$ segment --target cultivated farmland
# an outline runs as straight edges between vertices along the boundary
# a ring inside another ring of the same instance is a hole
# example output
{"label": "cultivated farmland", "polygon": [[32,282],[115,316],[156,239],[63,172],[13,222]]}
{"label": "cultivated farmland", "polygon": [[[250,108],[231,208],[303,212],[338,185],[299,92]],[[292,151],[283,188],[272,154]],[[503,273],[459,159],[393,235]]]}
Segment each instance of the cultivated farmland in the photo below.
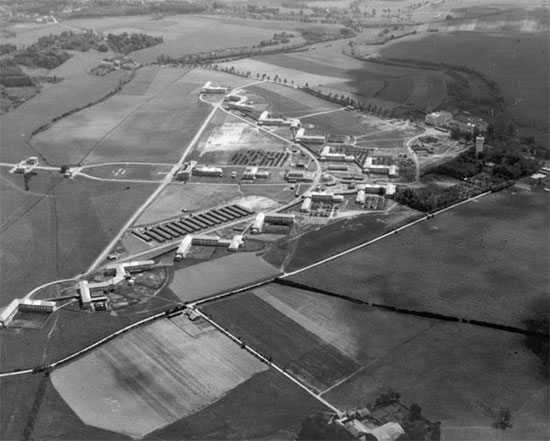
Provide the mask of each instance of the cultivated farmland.
{"label": "cultivated farmland", "polygon": [[207,324],[197,324],[190,322],[184,315],[172,320],[163,320],[135,330],[70,364],[55,371],[52,375],[52,381],[57,390],[84,422],[90,425],[140,438],[153,431],[194,413],[210,404],[253,375],[266,369],[264,365]]}
{"label": "cultivated farmland", "polygon": [[326,409],[323,405],[282,375],[274,370],[269,370],[257,374],[245,382],[236,387],[218,401],[198,412],[149,435],[146,439],[154,440],[187,439],[215,440],[226,439],[264,439],[293,440],[299,431],[302,420],[307,416],[318,411]]}
{"label": "cultivated farmland", "polygon": [[218,323],[234,334],[241,337],[244,342],[267,357],[272,357],[275,364],[282,367],[308,385],[314,390],[321,391],[356,371],[360,367],[357,363],[333,346],[326,343],[294,321],[290,319],[257,296],[250,292],[227,300],[205,306],[204,311]]}

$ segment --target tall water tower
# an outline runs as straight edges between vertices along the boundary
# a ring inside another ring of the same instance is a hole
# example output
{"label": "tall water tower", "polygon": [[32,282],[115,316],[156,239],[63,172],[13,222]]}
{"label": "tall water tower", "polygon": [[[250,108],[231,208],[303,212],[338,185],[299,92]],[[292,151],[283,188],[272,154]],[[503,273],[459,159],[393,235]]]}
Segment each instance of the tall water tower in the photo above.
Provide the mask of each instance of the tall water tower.
{"label": "tall water tower", "polygon": [[484,150],[484,144],[485,138],[482,136],[477,136],[476,139],[475,146],[476,158],[480,158],[480,154],[482,154]]}

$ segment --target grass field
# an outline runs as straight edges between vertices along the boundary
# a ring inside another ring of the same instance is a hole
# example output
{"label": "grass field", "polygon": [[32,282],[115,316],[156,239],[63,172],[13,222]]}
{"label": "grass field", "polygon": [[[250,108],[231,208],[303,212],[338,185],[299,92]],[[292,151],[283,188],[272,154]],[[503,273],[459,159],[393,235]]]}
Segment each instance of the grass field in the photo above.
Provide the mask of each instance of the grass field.
{"label": "grass field", "polygon": [[333,346],[324,342],[319,338],[254,294],[250,292],[224,301],[204,306],[204,311],[218,323],[235,335],[240,336],[244,342],[265,356],[273,358],[273,362],[291,373],[315,391],[321,391],[356,371],[359,367],[357,363]]}
{"label": "grass field", "polygon": [[199,85],[195,82],[188,82],[185,76],[188,70],[178,69],[163,69],[156,74],[145,94],[118,94],[91,108],[72,115],[55,124],[52,128],[36,137],[34,141],[40,150],[53,157],[56,163],[66,162],[70,164],[79,163],[89,164],[130,160],[140,162],[158,162],[165,163],[176,162],[183,150],[210,109],[207,105],[198,100]]}
{"label": "grass field", "polygon": [[148,440],[196,439],[205,440],[236,439],[264,439],[293,440],[299,431],[303,418],[320,410],[325,410],[323,405],[283,376],[272,369],[255,375],[245,382],[235,388],[215,403],[192,415],[147,436]]}
{"label": "grass field", "polygon": [[[548,199],[546,193],[502,193],[485,197],[474,203],[467,204],[370,246],[296,276],[295,280],[331,291],[338,292],[375,302],[419,310],[426,310],[466,318],[524,327],[523,321],[540,311],[548,313],[549,220]],[[317,257],[318,253],[312,250],[309,255]]]}
{"label": "grass field", "polygon": [[174,319],[158,321],[130,332],[80,359],[53,372],[52,382],[60,394],[83,421],[89,425],[136,437],[140,437],[194,413],[215,401],[235,387],[267,367],[211,327],[192,323],[184,315]]}
{"label": "grass field", "polygon": [[222,186],[204,185],[192,183],[184,184],[173,184],[169,185],[164,189],[156,200],[151,204],[137,220],[136,225],[146,224],[158,221],[182,214],[182,207],[191,212],[207,209],[238,197],[240,195],[236,187],[232,186]]}
{"label": "grass field", "polygon": [[127,163],[116,163],[112,164],[102,165],[87,167],[82,168],[83,173],[90,176],[104,179],[121,180],[132,180],[161,181],[171,169],[171,165]]}
{"label": "grass field", "polygon": [[[486,32],[461,32],[432,35],[423,39],[399,43],[390,46],[382,51],[384,56],[397,58],[409,58],[467,66],[484,73],[499,83],[502,88],[512,112],[520,122],[548,128],[549,117],[549,58],[550,48],[547,31],[531,34],[516,32],[507,32],[487,34]],[[471,49],[474,45],[476,49],[476,57],[471,57]]]}
{"label": "grass field", "polygon": [[[2,146],[0,150],[0,159],[4,162],[18,162],[26,157],[38,154],[26,141],[34,130],[49,122],[54,118],[74,109],[83,106],[100,98],[111,92],[128,73],[117,71],[102,77],[90,75],[76,75],[55,84],[45,84],[39,94],[16,109],[0,117],[0,124],[2,128],[0,135],[0,142]],[[49,156],[48,151],[42,151],[38,149],[42,157],[54,164],[58,158]]]}
{"label": "grass field", "polygon": [[[39,284],[76,275],[85,270],[137,207],[141,204],[154,189],[156,184],[131,184],[129,190],[126,183],[92,181],[87,179],[64,180],[59,173],[42,173],[30,179],[28,192],[23,191],[23,177],[2,172],[2,210],[5,214],[2,218],[0,241],[3,252],[0,258],[1,305],[5,305],[13,298],[22,296]],[[13,211],[4,211],[4,207]],[[106,211],[110,216],[103,216]]]}
{"label": "grass field", "polygon": [[263,83],[247,87],[246,90],[249,90],[265,98],[269,104],[269,111],[273,114],[279,115],[280,114],[289,117],[299,117],[307,114],[329,110],[338,109],[340,106],[326,101],[310,95],[306,93],[292,88],[270,83]]}
{"label": "grass field", "polygon": [[192,301],[248,285],[252,283],[277,276],[280,271],[252,253],[237,253],[225,257],[176,270],[170,288],[182,301]]}

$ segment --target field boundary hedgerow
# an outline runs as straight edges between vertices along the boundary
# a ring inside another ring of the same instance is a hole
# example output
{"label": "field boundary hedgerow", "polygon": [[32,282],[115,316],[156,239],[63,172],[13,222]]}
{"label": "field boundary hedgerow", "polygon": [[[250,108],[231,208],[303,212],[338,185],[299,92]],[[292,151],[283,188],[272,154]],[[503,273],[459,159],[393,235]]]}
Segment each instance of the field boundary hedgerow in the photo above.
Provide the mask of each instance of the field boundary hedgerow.
{"label": "field boundary hedgerow", "polygon": [[[81,106],[63,113],[64,114],[55,117],[47,123],[40,126],[32,131],[29,138],[31,138],[42,132],[43,132],[50,128],[56,122],[73,114],[86,109],[102,102],[106,100],[122,90],[124,86],[134,79],[136,70],[133,70],[127,78],[119,81],[118,85],[114,89],[103,96],[93,101]],[[46,159],[43,155],[41,155],[48,164],[51,165]]]}
{"label": "field boundary hedgerow", "polygon": [[528,336],[545,339],[550,338],[547,334],[517,327],[472,319],[447,315],[429,311],[419,310],[413,310],[366,301],[350,296],[329,291],[302,283],[289,280],[285,278],[276,278],[273,283],[315,293],[337,298],[354,303],[401,314],[441,321],[468,324],[481,327]]}

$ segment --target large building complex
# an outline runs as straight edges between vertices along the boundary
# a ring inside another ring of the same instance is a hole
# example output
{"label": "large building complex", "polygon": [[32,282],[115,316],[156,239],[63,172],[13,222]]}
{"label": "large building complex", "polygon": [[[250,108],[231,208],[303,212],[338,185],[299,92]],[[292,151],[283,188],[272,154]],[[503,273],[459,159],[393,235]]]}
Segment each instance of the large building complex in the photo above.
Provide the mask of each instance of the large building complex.
{"label": "large building complex", "polygon": [[444,111],[436,111],[438,112],[433,112],[426,115],[425,119],[425,123],[429,125],[436,126],[444,126],[450,123],[453,118],[452,113]]}
{"label": "large building complex", "polygon": [[270,115],[268,111],[263,111],[258,119],[258,124],[266,126],[277,126],[296,127],[300,124],[299,120],[295,118],[282,118],[284,117],[275,118]]}
{"label": "large building complex", "polygon": [[384,174],[391,178],[395,178],[398,177],[398,166],[391,164],[392,165],[384,164],[376,164],[376,158],[368,156],[365,160],[363,167],[363,172],[365,173],[380,174]]}
{"label": "large building complex", "polygon": [[344,153],[336,153],[332,152],[330,146],[324,146],[320,154],[320,159],[325,161],[340,162],[350,162],[350,163],[355,161],[355,155],[347,155]]}
{"label": "large building complex", "polygon": [[222,169],[218,167],[204,166],[200,166],[192,169],[192,174],[196,176],[217,177],[222,177],[223,175],[223,171]]}
{"label": "large building complex", "polygon": [[[104,303],[107,299],[103,294],[107,291],[113,289],[125,280],[130,279],[132,273],[140,272],[151,267],[155,262],[151,260],[145,261],[136,261],[110,265],[105,268],[105,275],[112,277],[102,282],[93,282],[91,283],[86,280],[79,281],[78,290],[82,306],[86,308],[92,306],[96,303]],[[97,295],[93,294],[100,293]]]}
{"label": "large building complex", "polygon": [[292,225],[295,221],[295,214],[279,213],[264,213],[262,212],[257,215],[251,228],[251,234],[260,234],[263,230],[264,224],[287,225]]}
{"label": "large building complex", "polygon": [[306,144],[324,144],[326,140],[326,136],[322,135],[306,135],[305,132],[305,128],[301,128],[296,131],[296,133],[294,139],[297,143],[298,142]]}
{"label": "large building complex", "polygon": [[225,239],[212,235],[191,235],[189,234],[184,237],[176,251],[175,256],[175,260],[179,261],[185,259],[192,245],[209,246],[226,246],[230,252],[236,252],[244,243],[242,234],[234,235],[232,239]]}
{"label": "large building complex", "polygon": [[56,310],[57,306],[56,302],[43,300],[21,299],[14,299],[9,305],[0,312],[0,326],[3,327],[7,326],[19,311],[46,313],[50,313]]}
{"label": "large building complex", "polygon": [[229,87],[224,86],[214,85],[211,81],[207,81],[209,82],[205,83],[201,91],[201,93],[220,94],[227,94],[229,91]]}

